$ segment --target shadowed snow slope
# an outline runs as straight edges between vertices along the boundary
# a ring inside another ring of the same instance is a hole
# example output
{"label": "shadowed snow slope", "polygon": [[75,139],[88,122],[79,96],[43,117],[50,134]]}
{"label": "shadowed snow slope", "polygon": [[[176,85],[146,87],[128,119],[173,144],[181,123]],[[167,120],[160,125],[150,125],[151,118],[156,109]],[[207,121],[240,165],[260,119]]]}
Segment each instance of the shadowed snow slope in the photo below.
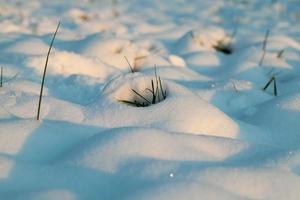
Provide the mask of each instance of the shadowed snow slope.
{"label": "shadowed snow slope", "polygon": [[136,197],[129,199],[145,199],[158,200],[181,199],[185,198],[193,200],[199,199],[199,198],[216,200],[221,199],[231,200],[236,199],[242,200],[243,199],[296,199],[299,197],[300,193],[298,189],[300,186],[300,178],[292,173],[268,168],[258,170],[248,169],[213,169],[202,172],[193,171],[193,175],[186,177],[176,177],[176,173],[174,179],[174,180],[150,191],[143,192]]}
{"label": "shadowed snow slope", "polygon": [[266,127],[272,131],[272,138],[276,144],[296,148],[300,146],[300,133],[296,130],[300,130],[300,125],[299,121],[300,117],[300,93],[296,93],[294,94],[280,97],[279,99],[269,101],[259,106],[258,111],[254,115],[249,118],[250,122],[261,126]]}

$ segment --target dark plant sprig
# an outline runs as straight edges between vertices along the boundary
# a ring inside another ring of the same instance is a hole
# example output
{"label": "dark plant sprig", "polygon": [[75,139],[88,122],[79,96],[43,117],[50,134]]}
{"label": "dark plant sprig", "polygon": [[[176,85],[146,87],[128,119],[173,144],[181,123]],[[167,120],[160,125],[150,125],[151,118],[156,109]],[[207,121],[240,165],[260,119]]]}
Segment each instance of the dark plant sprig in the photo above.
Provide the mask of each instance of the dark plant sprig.
{"label": "dark plant sprig", "polygon": [[285,50],[286,49],[284,49],[280,50],[277,54],[277,58],[280,59],[281,59]]}
{"label": "dark plant sprig", "polygon": [[232,53],[233,51],[231,44],[232,43],[226,43],[222,40],[218,41],[216,45],[213,46],[213,47],[216,51],[221,52],[228,55]]}
{"label": "dark plant sprig", "polygon": [[4,86],[3,85],[3,67],[1,67],[1,71],[0,80],[0,87]]}
{"label": "dark plant sprig", "polygon": [[48,50],[48,51],[45,64],[44,69],[42,80],[40,92],[38,105],[37,118],[35,119],[39,120],[40,118],[40,112],[42,100],[43,93],[43,89],[46,75],[46,73],[48,65],[49,58],[52,48],[53,44],[55,39],[60,26],[60,21],[57,26],[56,30],[54,34]]}
{"label": "dark plant sprig", "polygon": [[277,89],[276,78],[274,76],[274,86],[273,91],[275,96],[278,96]]}
{"label": "dark plant sprig", "polygon": [[121,100],[117,100],[120,102],[128,104],[133,106],[140,107],[145,107],[144,101],[142,104],[141,104],[135,100],[135,101]]}
{"label": "dark plant sprig", "polygon": [[[141,99],[144,101],[140,101],[134,100],[135,101],[125,100],[119,100],[117,101],[121,102],[138,107],[146,107],[157,103],[161,101],[166,99],[167,95],[167,91],[163,89],[161,78],[157,75],[156,66],[155,67],[155,79],[151,79],[151,88],[146,88],[145,90],[150,92],[151,94],[151,98],[149,101],[149,97],[147,98],[143,95],[137,91],[133,89],[130,90]],[[161,96],[162,98],[159,97]]]}
{"label": "dark plant sprig", "polygon": [[150,91],[152,95],[152,102],[151,100],[152,104],[155,104],[157,97],[157,91],[155,91],[154,84],[153,80],[151,80],[151,85],[152,89],[146,88],[146,90]]}
{"label": "dark plant sprig", "polygon": [[[19,75],[19,73],[16,73],[14,76],[11,77],[11,78],[8,78],[8,79],[7,78],[4,80],[4,78],[2,78],[2,86],[3,84],[11,81],[16,78]],[[3,73],[4,74],[4,73]],[[3,77],[4,77],[4,76]]]}
{"label": "dark plant sprig", "polygon": [[233,82],[235,81],[231,81],[233,87],[236,93],[238,93],[239,92],[235,83]]}
{"label": "dark plant sprig", "polygon": [[131,73],[134,73],[135,71],[131,64],[130,63],[126,56],[124,56],[125,59],[130,69]]}
{"label": "dark plant sprig", "polygon": [[273,92],[274,96],[277,96],[278,94],[276,81],[276,77],[274,76],[272,76],[263,88],[263,91],[265,91],[271,84],[273,81]]}
{"label": "dark plant sprig", "polygon": [[165,100],[167,96],[167,91],[165,90],[163,90],[161,79],[162,78],[158,77],[159,81],[160,89],[163,99]]}
{"label": "dark plant sprig", "polygon": [[155,74],[156,88],[155,96],[157,96],[158,100],[159,102],[160,100],[159,87],[161,89],[159,86],[159,77],[157,73],[157,66],[156,65],[154,66]]}
{"label": "dark plant sprig", "polygon": [[131,89],[133,92],[143,99],[149,104],[151,104],[151,102],[142,95],[135,90],[133,89]]}
{"label": "dark plant sprig", "polygon": [[237,28],[235,28],[233,32],[228,36],[229,38],[229,40],[227,41],[225,41],[226,37],[225,37],[222,39],[218,41],[216,45],[213,45],[213,48],[217,51],[221,52],[228,55],[231,54],[232,54],[233,50],[233,45],[232,47],[233,39],[236,36],[237,32]]}
{"label": "dark plant sprig", "polygon": [[259,66],[262,66],[263,62],[265,57],[267,44],[270,32],[270,31],[271,30],[267,29],[264,40],[262,48],[263,53],[259,63]]}

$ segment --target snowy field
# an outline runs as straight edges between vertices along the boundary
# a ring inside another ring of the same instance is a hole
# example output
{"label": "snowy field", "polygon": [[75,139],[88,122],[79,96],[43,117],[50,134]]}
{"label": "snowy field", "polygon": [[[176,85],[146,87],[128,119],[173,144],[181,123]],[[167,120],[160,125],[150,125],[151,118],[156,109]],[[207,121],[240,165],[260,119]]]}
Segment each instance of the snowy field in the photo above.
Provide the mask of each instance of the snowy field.
{"label": "snowy field", "polygon": [[[245,199],[300,200],[300,0],[104,0],[0,0],[0,66],[2,70],[2,86],[0,90],[0,200],[180,200],[240,200]],[[36,120],[42,77],[48,50],[59,21],[60,25],[49,59],[40,114],[40,120]]]}

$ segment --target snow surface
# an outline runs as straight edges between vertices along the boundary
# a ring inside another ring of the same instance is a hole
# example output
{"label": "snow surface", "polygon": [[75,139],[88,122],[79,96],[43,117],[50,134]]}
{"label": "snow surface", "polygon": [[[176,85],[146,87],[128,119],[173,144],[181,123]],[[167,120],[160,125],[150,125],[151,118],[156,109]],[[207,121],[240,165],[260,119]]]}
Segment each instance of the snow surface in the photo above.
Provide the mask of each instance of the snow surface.
{"label": "snow surface", "polygon": [[[206,199],[210,200],[261,199],[300,200],[300,18],[300,2],[296,0],[188,0],[153,1],[143,0],[115,1],[77,0],[67,1],[51,0],[0,0],[0,65],[3,69],[3,84],[0,88],[0,200],[42,200],[120,199],[135,200]],[[151,79],[156,88],[158,76],[167,95],[163,101],[161,93],[158,103],[145,107],[136,107],[121,101],[144,101],[134,91],[151,100]],[[50,55],[41,110],[41,120],[36,120],[38,101],[43,70],[50,42],[59,20],[61,25]],[[273,95],[273,83],[265,90],[261,90],[274,75],[276,79],[278,96]],[[266,39],[266,49],[263,53],[263,44]],[[131,74],[129,63],[135,72]]]}

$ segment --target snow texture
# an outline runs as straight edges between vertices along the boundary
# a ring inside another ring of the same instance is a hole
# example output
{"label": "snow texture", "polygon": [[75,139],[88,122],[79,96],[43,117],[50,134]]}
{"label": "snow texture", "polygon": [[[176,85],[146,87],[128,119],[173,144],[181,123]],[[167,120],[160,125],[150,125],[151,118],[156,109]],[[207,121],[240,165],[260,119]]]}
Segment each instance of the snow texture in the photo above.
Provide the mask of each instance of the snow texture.
{"label": "snow texture", "polygon": [[[214,0],[189,0],[151,1],[146,0],[114,1],[78,0],[63,1],[55,0],[0,0],[0,66],[2,70],[2,84],[0,88],[0,200],[104,200],[108,199],[145,200],[195,199],[220,200],[268,199],[273,200],[300,200],[300,25],[300,2],[296,0]],[[44,89],[40,120],[36,120],[42,75],[50,42],[59,20],[61,24],[50,55]],[[276,79],[277,97],[275,93],[274,81],[265,88],[268,81]]]}

